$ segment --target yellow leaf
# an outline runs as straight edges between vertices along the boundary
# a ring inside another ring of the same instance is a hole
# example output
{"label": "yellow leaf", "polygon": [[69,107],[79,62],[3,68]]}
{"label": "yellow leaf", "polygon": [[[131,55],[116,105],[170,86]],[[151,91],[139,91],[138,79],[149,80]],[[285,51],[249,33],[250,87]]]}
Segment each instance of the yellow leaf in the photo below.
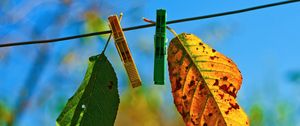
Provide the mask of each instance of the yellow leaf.
{"label": "yellow leaf", "polygon": [[239,70],[233,61],[210,47],[204,43],[197,37],[191,34],[183,33],[172,39],[168,48],[168,67],[174,101],[177,109],[182,116],[187,126],[227,126],[240,126],[249,125],[248,117],[243,110],[238,104],[236,100],[236,95],[242,83],[242,77]]}

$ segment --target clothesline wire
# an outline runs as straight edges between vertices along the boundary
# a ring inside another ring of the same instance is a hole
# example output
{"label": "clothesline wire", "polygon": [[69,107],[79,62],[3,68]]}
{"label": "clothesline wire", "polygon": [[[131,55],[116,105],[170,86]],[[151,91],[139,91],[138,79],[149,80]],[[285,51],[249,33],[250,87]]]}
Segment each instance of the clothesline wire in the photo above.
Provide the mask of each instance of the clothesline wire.
{"label": "clothesline wire", "polygon": [[[287,4],[298,2],[300,2],[300,0],[289,0],[291,1],[286,1],[268,4],[259,6],[251,7],[243,9],[225,12],[212,14],[207,15],[181,19],[168,21],[165,23],[170,24],[172,24],[190,21],[197,20],[205,19],[223,16],[235,14],[240,13],[247,12],[255,10],[277,6]],[[93,36],[106,34],[111,33],[111,30],[107,30],[105,31],[96,32],[90,33],[77,35],[51,39],[45,40],[38,40],[22,42],[16,42],[10,43],[0,44],[0,47],[5,47],[16,46],[33,44],[52,43],[57,42],[74,39],[80,38]],[[145,24],[147,25],[142,25],[124,28],[123,27],[123,31],[127,31],[134,30],[151,27],[155,26],[155,24]]]}

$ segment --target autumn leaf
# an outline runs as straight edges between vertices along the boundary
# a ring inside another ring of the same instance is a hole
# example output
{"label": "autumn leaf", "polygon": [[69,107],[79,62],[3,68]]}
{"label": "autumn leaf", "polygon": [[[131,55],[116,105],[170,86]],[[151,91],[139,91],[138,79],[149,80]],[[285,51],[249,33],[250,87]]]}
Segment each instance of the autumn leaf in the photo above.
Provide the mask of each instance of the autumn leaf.
{"label": "autumn leaf", "polygon": [[116,75],[112,66],[104,54],[101,54],[97,56],[90,57],[89,65],[84,79],[81,85],[74,95],[69,99],[67,104],[64,109],[60,115],[57,119],[57,125],[64,126],[76,126],[74,125],[87,126],[101,125],[108,126],[113,126],[116,117],[119,104],[119,96],[117,86],[117,79]]}
{"label": "autumn leaf", "polygon": [[242,77],[239,70],[233,61],[210,47],[204,43],[194,35],[183,33],[174,38],[170,43],[168,50],[168,65],[169,73],[175,105],[176,105],[177,109],[182,116],[187,126],[192,126],[196,125],[205,126],[224,126],[229,125],[236,126],[249,125],[248,117],[243,110],[238,104],[236,100],[236,96],[242,82]]}

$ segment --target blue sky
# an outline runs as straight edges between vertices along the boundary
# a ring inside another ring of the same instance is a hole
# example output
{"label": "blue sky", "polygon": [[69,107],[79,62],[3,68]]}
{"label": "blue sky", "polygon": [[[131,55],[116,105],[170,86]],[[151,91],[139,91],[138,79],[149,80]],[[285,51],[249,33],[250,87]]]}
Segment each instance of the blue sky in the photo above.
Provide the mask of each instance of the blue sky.
{"label": "blue sky", "polygon": [[[299,86],[289,81],[287,75],[289,71],[296,70],[300,71],[300,60],[299,56],[300,38],[299,34],[300,24],[300,3],[286,5],[227,16],[201,20],[169,25],[178,33],[185,32],[195,34],[205,42],[210,45],[218,51],[231,58],[237,64],[243,75],[243,83],[238,95],[238,99],[242,107],[248,112],[253,104],[260,104],[266,110],[273,111],[273,102],[286,103],[294,112],[291,121],[294,122],[299,118],[300,104]],[[42,6],[35,8],[36,11],[31,12],[22,19],[15,23],[10,23],[16,21],[22,14],[21,12],[27,10],[18,10],[18,6],[32,7],[28,3],[38,4],[35,0],[26,1],[16,0],[4,8],[0,9],[0,14],[6,15],[0,18],[0,43],[36,39],[60,37],[70,35],[75,35],[84,32],[84,23],[77,17],[82,17],[82,12],[89,7],[93,2],[76,1],[72,8],[72,13],[68,15],[68,18],[59,32],[54,32],[56,27],[45,28],[59,15],[66,9],[59,4],[59,1],[47,1]],[[98,1],[99,6],[104,8],[100,13],[102,18],[106,19],[109,15],[116,14],[123,12],[122,26],[127,27],[144,24],[141,18],[144,17],[154,20],[155,18],[156,9],[163,8],[167,10],[168,20],[178,19],[234,10],[276,2],[280,2],[274,0],[230,1],[192,0],[183,2],[178,0],[168,1],[108,1],[104,2]],[[31,45],[27,46],[9,48],[9,59],[0,59],[0,97],[2,102],[6,102],[12,106],[20,88],[40,47],[36,45]],[[152,86],[153,58],[153,39],[155,28],[149,28],[126,32],[126,36],[134,58],[146,88]],[[100,52],[103,47],[103,40],[99,43],[95,43],[101,39],[91,39],[90,46],[82,45],[78,45],[89,48],[80,48],[81,54],[78,59],[81,59],[67,68],[58,68],[63,70],[67,69],[66,77],[76,78],[66,82],[67,84],[72,83],[80,83],[85,72],[87,58]],[[36,90],[42,89],[50,85],[44,84],[51,80],[51,75],[56,72],[52,69],[57,69],[56,62],[63,54],[66,49],[71,49],[77,47],[75,43],[83,40],[78,39],[60,43],[48,44],[51,48],[51,52],[48,65]],[[113,61],[120,82],[127,82],[124,70],[112,43],[111,42],[106,53],[109,59]],[[50,111],[49,103],[44,110],[38,111],[32,117],[28,112],[25,116],[23,125],[31,124],[34,119]],[[61,90],[66,90],[64,94],[71,95],[77,86],[64,85]],[[168,104],[172,104],[171,92],[166,92],[166,100]],[[29,36],[26,33],[34,31],[42,34],[37,37]],[[44,116],[52,125],[56,115],[50,117]],[[168,39],[171,40],[174,36],[168,32]],[[5,53],[6,49],[0,49],[0,53]],[[120,85],[121,91],[125,89],[124,85]],[[41,90],[33,95],[42,94]],[[169,90],[169,85],[165,87]],[[110,4],[113,8],[108,7]],[[15,11],[20,13],[12,13]],[[11,16],[16,18],[8,18]]]}

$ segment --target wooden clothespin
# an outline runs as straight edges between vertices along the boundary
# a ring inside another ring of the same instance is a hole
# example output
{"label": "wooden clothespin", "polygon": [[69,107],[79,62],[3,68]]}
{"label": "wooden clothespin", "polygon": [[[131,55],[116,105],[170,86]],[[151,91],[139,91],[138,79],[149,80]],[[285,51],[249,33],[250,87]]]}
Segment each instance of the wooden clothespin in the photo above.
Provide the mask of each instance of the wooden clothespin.
{"label": "wooden clothespin", "polygon": [[141,86],[141,80],[139,75],[135,64],[133,59],[129,48],[127,44],[127,42],[118,17],[117,15],[115,15],[108,17],[108,18],[113,37],[115,41],[115,45],[125,68],[131,84],[133,88],[140,86]]}
{"label": "wooden clothespin", "polygon": [[167,41],[166,34],[166,10],[162,9],[158,9],[160,10],[157,10],[156,21],[156,31],[154,39],[155,50],[154,65],[154,83],[158,85],[163,85],[165,84],[165,80],[166,62],[166,45]]}

